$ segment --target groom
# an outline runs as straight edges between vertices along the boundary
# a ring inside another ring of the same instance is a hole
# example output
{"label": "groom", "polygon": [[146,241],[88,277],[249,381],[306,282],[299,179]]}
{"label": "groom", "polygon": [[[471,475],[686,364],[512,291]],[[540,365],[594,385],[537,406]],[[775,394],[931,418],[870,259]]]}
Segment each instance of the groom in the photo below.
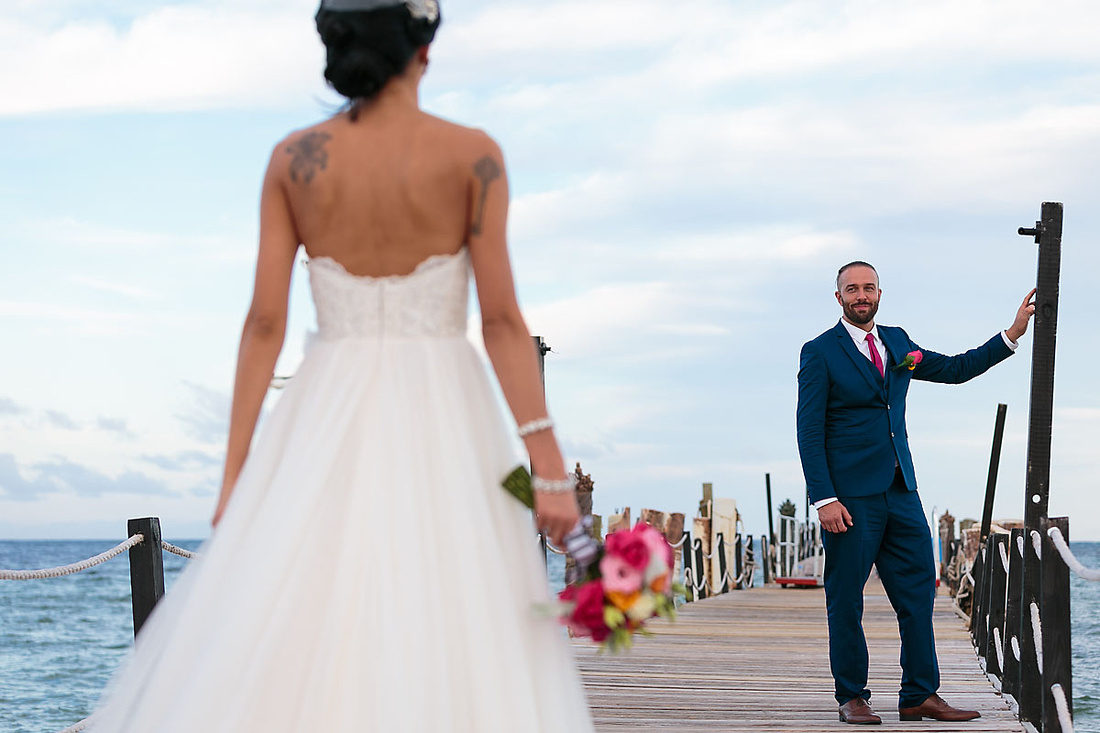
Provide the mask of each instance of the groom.
{"label": "groom", "polygon": [[824,532],[826,594],[830,660],[841,722],[877,725],[881,720],[868,703],[868,652],[862,627],[863,589],[874,563],[898,619],[902,645],[899,711],[901,720],[970,720],[980,713],[952,708],[936,694],[940,681],[932,627],[935,578],[930,532],[919,497],[905,424],[905,398],[912,379],[955,384],[974,378],[1012,354],[1034,311],[1030,292],[1018,310],[1013,324],[983,345],[954,357],[921,350],[901,328],[874,324],[881,296],[876,269],[860,260],[842,266],[837,275],[835,296],[843,311],[839,324],[802,346],[798,379],[797,437],[807,488]]}

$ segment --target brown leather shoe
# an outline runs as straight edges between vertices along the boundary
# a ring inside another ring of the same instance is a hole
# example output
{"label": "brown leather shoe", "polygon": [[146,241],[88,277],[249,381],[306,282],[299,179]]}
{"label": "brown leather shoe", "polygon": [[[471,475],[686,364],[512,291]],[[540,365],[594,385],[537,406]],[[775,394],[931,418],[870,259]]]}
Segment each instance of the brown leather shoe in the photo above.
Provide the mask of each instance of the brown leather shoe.
{"label": "brown leather shoe", "polygon": [[980,713],[976,711],[963,710],[952,707],[935,693],[924,700],[919,706],[906,708],[899,708],[899,716],[901,721],[921,721],[924,717],[940,721],[951,721],[955,722],[971,720],[980,717]]}
{"label": "brown leather shoe", "polygon": [[875,714],[872,708],[865,699],[858,697],[847,702],[839,707],[839,721],[851,724],[865,724],[874,725],[881,724],[881,718]]}

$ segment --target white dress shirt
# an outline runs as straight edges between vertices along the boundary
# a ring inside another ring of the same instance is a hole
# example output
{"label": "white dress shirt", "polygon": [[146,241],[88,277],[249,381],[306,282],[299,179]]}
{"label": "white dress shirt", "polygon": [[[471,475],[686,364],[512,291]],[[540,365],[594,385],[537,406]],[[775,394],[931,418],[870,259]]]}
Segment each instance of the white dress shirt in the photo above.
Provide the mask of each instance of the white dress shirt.
{"label": "white dress shirt", "polygon": [[[871,361],[870,347],[866,339],[867,334],[871,333],[882,363],[887,369],[887,353],[878,332],[877,325],[873,325],[869,332],[841,317],[841,323],[855,342],[855,346],[864,357]],[[1015,351],[1018,347],[1018,343],[1011,340],[1007,335],[1006,331],[1002,331],[1001,335],[1010,350]],[[826,505],[839,500],[834,496],[813,503],[814,508],[819,509]]]}

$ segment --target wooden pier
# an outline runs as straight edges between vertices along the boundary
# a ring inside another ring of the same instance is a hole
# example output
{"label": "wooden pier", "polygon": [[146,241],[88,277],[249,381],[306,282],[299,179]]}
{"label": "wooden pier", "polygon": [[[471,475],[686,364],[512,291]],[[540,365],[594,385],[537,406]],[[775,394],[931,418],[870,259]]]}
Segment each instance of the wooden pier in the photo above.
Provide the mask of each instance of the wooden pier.
{"label": "wooden pier", "polygon": [[[682,606],[677,623],[652,622],[654,637],[638,639],[634,649],[623,655],[598,654],[591,644],[576,642],[575,649],[598,731],[649,731],[674,730],[686,733],[753,731],[813,732],[861,729],[839,723],[829,668],[824,594],[822,589],[782,589],[769,587],[733,592]],[[872,580],[866,592],[864,625],[869,645],[871,702],[884,721],[874,730],[888,730],[983,733],[990,731],[1024,731],[1023,727],[983,674],[964,623],[951,609],[952,598],[943,595],[936,601],[935,624],[942,683],[940,693],[950,704],[980,711],[982,718],[964,723],[900,722],[897,713],[900,643],[895,616],[880,586]]]}

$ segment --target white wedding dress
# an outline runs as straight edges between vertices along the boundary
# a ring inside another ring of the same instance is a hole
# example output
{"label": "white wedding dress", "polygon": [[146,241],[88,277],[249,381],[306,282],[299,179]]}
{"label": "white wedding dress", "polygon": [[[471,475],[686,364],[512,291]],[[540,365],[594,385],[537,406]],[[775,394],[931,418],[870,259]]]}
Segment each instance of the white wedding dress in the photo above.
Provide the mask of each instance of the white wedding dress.
{"label": "white wedding dress", "polygon": [[319,328],[299,369],[264,424],[216,533],[154,611],[88,728],[96,733],[339,732],[584,733],[592,729],[582,687],[560,627],[533,608],[549,596],[529,512],[499,485],[517,463],[481,360],[465,337],[470,259],[465,248],[457,254],[430,257],[410,275],[378,278],[352,276],[330,258],[315,258],[308,266]]}

